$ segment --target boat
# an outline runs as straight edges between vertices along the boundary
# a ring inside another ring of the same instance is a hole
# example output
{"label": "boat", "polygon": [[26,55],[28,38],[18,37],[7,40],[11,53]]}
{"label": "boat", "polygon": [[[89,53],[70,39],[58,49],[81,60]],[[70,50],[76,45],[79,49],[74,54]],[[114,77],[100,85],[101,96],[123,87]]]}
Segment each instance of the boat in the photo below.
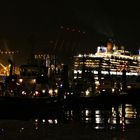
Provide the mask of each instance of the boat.
{"label": "boat", "polygon": [[73,69],[74,77],[75,81],[79,81],[79,79],[92,83],[92,87],[93,85],[95,87],[94,92],[91,90],[91,86],[86,87],[82,93],[87,93],[86,96],[91,96],[88,94],[98,94],[105,93],[122,94],[128,92],[126,91],[131,91],[134,89],[140,89],[140,55],[138,54],[133,54],[129,51],[124,49],[125,48],[121,46],[120,48],[117,46],[111,41],[109,41],[106,46],[98,46],[97,49],[96,53],[92,54],[79,54],[75,56],[74,57],[74,62]]}

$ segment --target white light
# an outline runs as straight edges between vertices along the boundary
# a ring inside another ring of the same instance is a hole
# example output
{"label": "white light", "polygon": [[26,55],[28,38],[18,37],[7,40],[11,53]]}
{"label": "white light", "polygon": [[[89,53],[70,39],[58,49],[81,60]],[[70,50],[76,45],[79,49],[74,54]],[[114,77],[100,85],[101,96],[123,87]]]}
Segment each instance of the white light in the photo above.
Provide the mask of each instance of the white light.
{"label": "white light", "polygon": [[112,88],[112,92],[115,92],[115,90],[116,89]]}
{"label": "white light", "polygon": [[60,84],[60,87],[64,86],[62,85],[64,84]]}
{"label": "white light", "polygon": [[79,53],[78,57],[82,57],[81,53],[80,55]]}
{"label": "white light", "polygon": [[118,72],[113,72],[113,71],[109,73],[112,75],[116,75],[117,73]]}
{"label": "white light", "polygon": [[57,119],[55,119],[54,122],[56,125],[58,123]]}
{"label": "white light", "polygon": [[64,99],[66,99],[66,95],[64,95]]}
{"label": "white light", "polygon": [[89,110],[86,110],[85,113],[86,116],[90,115],[89,114]]}
{"label": "white light", "polygon": [[78,74],[77,73],[81,74],[82,72],[82,70],[74,70],[74,74]]}
{"label": "white light", "polygon": [[101,71],[102,74],[108,74],[110,72],[106,71]]}
{"label": "white light", "polygon": [[19,82],[22,83],[23,81],[23,79],[19,79]]}
{"label": "white light", "polygon": [[37,91],[35,91],[34,96],[38,96],[39,94],[39,92]]}
{"label": "white light", "polygon": [[38,119],[35,119],[36,124],[38,121]]}
{"label": "white light", "polygon": [[26,92],[24,91],[22,91],[22,95],[26,95]]}
{"label": "white light", "polygon": [[43,88],[42,93],[45,93],[47,91],[44,89]]}
{"label": "white light", "polygon": [[53,122],[50,118],[48,121],[51,125]]}
{"label": "white light", "polygon": [[19,85],[21,84],[17,83],[15,84]]}
{"label": "white light", "polygon": [[88,55],[84,54],[84,58],[85,57]]}
{"label": "white light", "polygon": [[88,119],[90,118],[85,118],[86,121],[90,120]]}
{"label": "white light", "polygon": [[100,110],[96,110],[95,113],[96,115],[100,114]]}
{"label": "white light", "polygon": [[45,123],[45,119],[42,119],[42,122]]}
{"label": "white light", "polygon": [[113,119],[113,124],[116,124],[116,119]]}
{"label": "white light", "polygon": [[100,82],[99,81],[95,81],[96,86],[97,85],[100,85]]}
{"label": "white light", "polygon": [[94,70],[94,74],[99,74],[97,73],[99,72]]}
{"label": "white light", "polygon": [[137,77],[138,73],[134,73],[130,72],[129,74],[127,71],[126,75],[136,75]]}
{"label": "white light", "polygon": [[127,88],[130,89],[133,87],[129,85],[128,84]]}
{"label": "white light", "polygon": [[22,130],[24,130],[23,126],[21,129]]}
{"label": "white light", "polygon": [[88,91],[90,90],[86,90],[85,94],[86,92],[86,96],[88,96],[90,92]]}
{"label": "white light", "polygon": [[89,54],[89,57],[94,57],[94,54]]}
{"label": "white light", "polygon": [[97,124],[101,123],[101,118],[95,118],[95,121]]}

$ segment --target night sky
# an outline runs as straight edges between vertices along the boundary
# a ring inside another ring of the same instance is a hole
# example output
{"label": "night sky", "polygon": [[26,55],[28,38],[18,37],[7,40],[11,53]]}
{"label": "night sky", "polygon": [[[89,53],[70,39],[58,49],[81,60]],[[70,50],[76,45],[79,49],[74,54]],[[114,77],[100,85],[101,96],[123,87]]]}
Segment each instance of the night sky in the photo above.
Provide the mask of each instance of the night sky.
{"label": "night sky", "polygon": [[[124,2],[118,1],[96,0],[91,1],[87,0],[83,1],[65,0],[52,1],[54,0],[46,1],[22,1],[10,1],[6,1],[0,2],[0,47],[3,48],[16,49],[20,50],[21,56],[17,63],[21,63],[26,61],[29,56],[32,46],[34,46],[33,48],[34,52],[40,51],[53,54],[57,53],[58,57],[68,59],[72,54],[87,52],[95,52],[97,45],[105,45],[106,41],[111,38],[115,41],[116,44],[121,45],[130,50],[137,50],[140,45],[140,38],[139,34],[140,30],[140,10],[138,3],[131,3],[128,1]],[[26,53],[26,57],[22,57],[25,55]]]}

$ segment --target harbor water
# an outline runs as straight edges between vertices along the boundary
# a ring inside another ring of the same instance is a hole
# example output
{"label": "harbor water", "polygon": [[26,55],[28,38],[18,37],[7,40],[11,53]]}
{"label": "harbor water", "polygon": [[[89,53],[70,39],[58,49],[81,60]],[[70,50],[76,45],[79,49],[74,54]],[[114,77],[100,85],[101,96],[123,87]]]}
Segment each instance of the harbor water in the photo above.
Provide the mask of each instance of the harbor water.
{"label": "harbor water", "polygon": [[99,140],[140,140],[140,103],[134,104],[124,104],[118,104],[110,106],[95,107],[83,108],[76,108],[72,109],[68,107],[67,108],[63,108],[60,110],[47,112],[42,113],[38,111],[37,113],[33,114],[28,113],[23,111],[22,115],[17,113],[12,115],[7,112],[4,116],[0,115],[0,140],[26,140],[30,139],[35,140],[73,140],[92,140],[90,139]]}

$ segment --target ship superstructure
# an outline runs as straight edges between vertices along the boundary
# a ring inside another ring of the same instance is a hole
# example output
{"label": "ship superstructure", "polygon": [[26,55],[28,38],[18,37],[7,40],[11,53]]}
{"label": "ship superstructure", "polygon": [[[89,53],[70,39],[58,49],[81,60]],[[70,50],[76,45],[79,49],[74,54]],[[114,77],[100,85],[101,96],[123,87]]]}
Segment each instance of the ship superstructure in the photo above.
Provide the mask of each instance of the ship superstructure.
{"label": "ship superstructure", "polygon": [[86,78],[90,76],[89,75],[93,78],[94,78],[95,82],[96,85],[100,85],[103,87],[107,86],[109,87],[113,86],[114,83],[119,82],[121,85],[122,75],[123,75],[122,71],[124,70],[126,71],[127,83],[128,86],[134,86],[138,79],[140,71],[140,56],[131,54],[130,52],[124,49],[124,47],[121,47],[119,50],[118,47],[111,42],[109,42],[105,48],[105,46],[101,46],[97,47],[97,52],[94,54],[80,54],[74,57],[74,70],[73,68],[74,75],[74,79]]}

